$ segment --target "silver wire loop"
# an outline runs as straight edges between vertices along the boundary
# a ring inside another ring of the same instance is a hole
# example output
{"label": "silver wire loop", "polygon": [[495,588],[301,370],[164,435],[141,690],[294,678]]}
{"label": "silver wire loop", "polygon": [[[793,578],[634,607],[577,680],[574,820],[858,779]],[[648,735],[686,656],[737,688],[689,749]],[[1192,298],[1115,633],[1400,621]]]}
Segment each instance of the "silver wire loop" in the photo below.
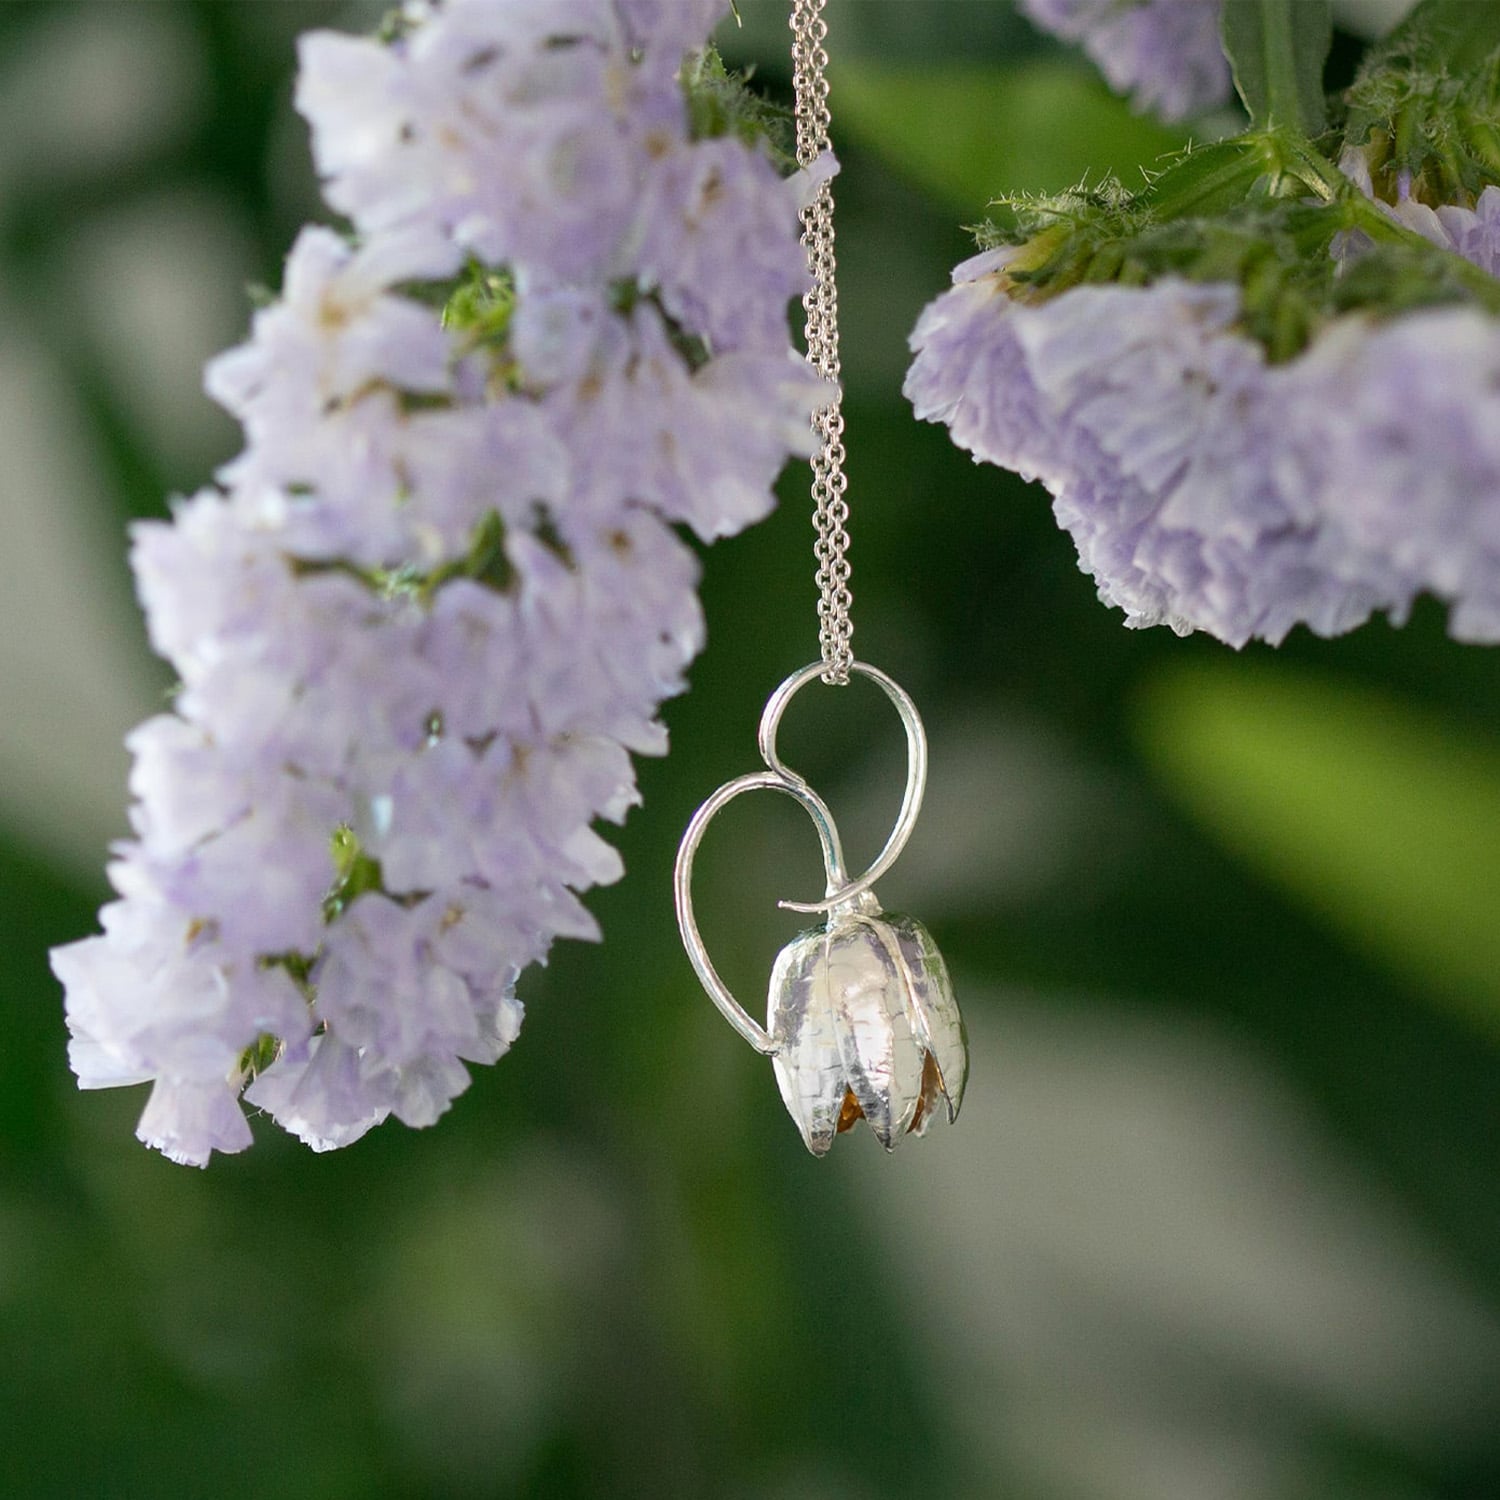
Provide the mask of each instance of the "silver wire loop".
{"label": "silver wire loop", "polygon": [[915,827],[925,790],[927,751],[925,732],[914,702],[892,678],[873,666],[853,660],[849,672],[868,677],[883,689],[899,713],[907,737],[908,763],[906,786],[896,823],[881,853],[857,879],[849,881],[837,827],[828,806],[803,778],[781,760],[777,744],[779,725],[788,705],[802,686],[824,677],[825,665],[821,660],[790,675],[768,699],[759,724],[758,745],[768,770],[747,774],[722,785],[697,810],[683,835],[674,867],[674,896],[680,934],[693,968],[708,995],[737,1032],[761,1053],[776,1054],[780,1042],[746,1012],[720,977],[703,943],[692,901],[691,882],[694,859],[710,821],[728,803],[746,792],[763,789],[777,790],[797,801],[810,815],[819,839],[826,874],[825,898],[809,903],[780,900],[780,907],[804,913],[825,913],[873,899],[870,887],[894,865]]}
{"label": "silver wire loop", "polygon": [[835,891],[847,881],[838,834],[828,807],[801,778],[782,770],[771,770],[744,775],[718,788],[694,814],[680,844],[674,871],[674,896],[681,938],[699,980],[722,1014],[742,1037],[763,1054],[775,1054],[780,1043],[746,1012],[720,977],[703,943],[692,903],[691,880],[694,858],[710,820],[728,803],[746,792],[759,789],[779,790],[797,800],[809,814],[818,833],[830,892]]}
{"label": "silver wire loop", "polygon": [[[820,913],[848,903],[873,887],[895,864],[915,828],[923,800],[927,770],[927,743],[923,724],[913,700],[889,675],[865,662],[850,661],[849,673],[865,676],[880,686],[896,707],[906,734],[908,758],[907,780],[898,817],[883,850],[861,876],[838,889],[832,889],[818,902],[779,901],[779,907],[801,913]],[[772,694],[763,711],[758,738],[761,756],[771,770],[805,785],[802,778],[785,766],[778,753],[776,738],[782,716],[794,695],[815,678],[827,681],[822,661],[793,674]]]}

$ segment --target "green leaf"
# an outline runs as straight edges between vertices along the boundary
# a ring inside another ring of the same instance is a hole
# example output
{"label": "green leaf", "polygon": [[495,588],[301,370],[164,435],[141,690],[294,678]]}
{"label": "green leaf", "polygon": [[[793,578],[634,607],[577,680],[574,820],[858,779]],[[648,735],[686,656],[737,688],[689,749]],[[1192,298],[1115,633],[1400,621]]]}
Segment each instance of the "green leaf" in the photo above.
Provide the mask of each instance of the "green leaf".
{"label": "green leaf", "polygon": [[335,869],[335,880],[323,903],[324,923],[331,923],[360,896],[371,891],[385,894],[380,863],[365,853],[356,834],[346,825],[340,825],[330,839],[330,851]]}
{"label": "green leaf", "polygon": [[1158,221],[1222,214],[1245,203],[1257,182],[1269,175],[1270,167],[1258,137],[1243,135],[1188,151],[1167,165],[1139,198]]}
{"label": "green leaf", "polygon": [[1388,965],[1423,993],[1463,1011],[1500,1039],[1500,744],[1461,734],[1453,722],[1378,693],[1281,669],[1259,671],[1240,662],[1173,672],[1156,682],[1140,701],[1136,724],[1140,747],[1166,784],[1203,826],[1246,863],[1341,933],[1351,945]]}
{"label": "green leaf", "polygon": [[1480,67],[1500,46],[1500,7],[1491,0],[1423,0],[1390,35],[1375,47],[1366,66],[1378,67],[1397,59],[1409,66],[1463,73]]}
{"label": "green leaf", "polygon": [[1329,0],[1224,0],[1222,31],[1224,49],[1230,61],[1238,91],[1256,126],[1290,126],[1310,137],[1320,134],[1327,122],[1322,76],[1332,37]]}
{"label": "green leaf", "polygon": [[795,125],[791,110],[763,98],[748,87],[748,74],[727,69],[717,49],[710,46],[685,57],[680,78],[688,109],[690,133],[694,139],[708,139],[732,135],[749,145],[764,141],[781,168],[789,171],[795,167]]}
{"label": "green leaf", "polygon": [[886,66],[849,58],[839,64],[833,101],[836,134],[846,132],[877,150],[897,171],[966,214],[977,214],[991,198],[1012,192],[1059,192],[1086,177],[1096,181],[1111,175],[1139,182],[1139,169],[1186,145],[1186,132],[1133,113],[1092,74],[1065,63],[1042,63],[1009,70],[974,65]]}

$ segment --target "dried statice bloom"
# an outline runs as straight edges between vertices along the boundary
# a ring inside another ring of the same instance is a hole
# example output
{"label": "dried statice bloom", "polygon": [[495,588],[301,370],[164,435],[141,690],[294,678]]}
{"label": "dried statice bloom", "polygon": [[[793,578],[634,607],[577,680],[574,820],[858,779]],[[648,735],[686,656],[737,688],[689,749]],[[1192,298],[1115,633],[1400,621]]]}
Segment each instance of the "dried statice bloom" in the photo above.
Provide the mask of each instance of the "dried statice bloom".
{"label": "dried statice bloom", "polygon": [[134,529],[132,561],[152,640],[180,678],[173,706],[130,735],[133,838],[117,848],[102,934],[54,951],[82,1086],[155,1083],[138,1134],[179,1162],[250,1144],[241,1095],[319,1150],[348,1144],[386,1116],[429,1125],[468,1083],[467,1063],[493,1063],[518,1035],[517,975],[560,938],[598,935],[578,894],[621,875],[622,861],[593,825],[622,819],[637,799],[630,754],[665,751],[659,704],[678,690],[703,637],[694,561],[673,523],[712,539],[763,516],[784,460],[810,451],[819,383],[789,344],[785,303],[806,284],[795,213],[805,188],[740,141],[692,139],[677,67],[725,7],[707,0],[457,0],[409,8],[390,43],[319,33],[303,39],[299,93],[330,205],[354,222],[354,238],[309,227],[290,251],[281,298],[256,315],[249,341],[209,365],[209,391],[244,424],[245,448],[209,489]]}
{"label": "dried statice bloom", "polygon": [[[1439,204],[1436,208],[1413,196],[1410,173],[1397,174],[1394,201],[1387,202],[1375,193],[1366,150],[1350,146],[1340,156],[1339,168],[1365,195],[1378,203],[1393,220],[1419,233],[1435,245],[1455,252],[1495,277],[1500,275],[1500,188],[1488,185],[1479,194],[1472,209],[1460,204]],[[1368,237],[1358,233],[1344,236],[1336,251],[1346,267],[1369,249]]]}
{"label": "dried statice bloom", "polygon": [[1014,252],[1000,249],[959,266],[954,288],[931,304],[917,325],[906,389],[919,417],[942,422],[974,457],[1043,481],[1104,601],[1124,610],[1129,624],[1204,630],[1237,647],[1254,637],[1277,643],[1298,622],[1325,637],[1352,629],[1378,609],[1402,620],[1417,593],[1430,592],[1451,604],[1450,630],[1463,640],[1500,640],[1500,321],[1472,307],[1429,308],[1382,322],[1364,313],[1334,319],[1298,358],[1271,365],[1259,343],[1239,329],[1240,290],[1168,277],[1146,287],[1082,286],[1035,306],[1011,299],[1004,271]]}
{"label": "dried statice bloom", "polygon": [[1470,308],[1437,308],[1380,324],[1353,318],[1336,323],[1287,374],[1295,398],[1323,414],[1315,426],[1316,446],[1302,445],[1328,526],[1337,529],[1358,551],[1385,559],[1413,591],[1426,591],[1449,603],[1449,633],[1461,641],[1500,642],[1500,321]]}
{"label": "dried statice bloom", "polygon": [[1226,103],[1231,93],[1231,73],[1220,43],[1221,0],[1021,0],[1021,9],[1037,26],[1063,39],[1080,45],[1117,92],[1129,94],[1136,109],[1151,110],[1167,120],[1178,120]]}
{"label": "dried statice bloom", "polygon": [[[1128,623],[1207,631],[1236,646],[1256,638],[1278,643],[1295,624],[1332,636],[1383,610],[1399,623],[1422,592],[1448,603],[1450,632],[1469,641],[1500,639],[1500,477],[1493,436],[1500,428],[1500,199],[1491,126],[1494,68],[1476,64],[1484,29],[1449,28],[1422,8],[1368,57],[1342,101],[1343,148],[1337,167],[1283,119],[1178,155],[1133,193],[1111,181],[1043,199],[1008,199],[984,236],[991,249],[956,268],[953,286],[921,314],[906,389],[920,417],[946,424],[959,447],[1044,484],[1103,600],[1124,610]],[[1165,6],[1114,0],[1025,0],[1031,14],[1084,40],[1175,13],[1207,24],[1218,4]]]}

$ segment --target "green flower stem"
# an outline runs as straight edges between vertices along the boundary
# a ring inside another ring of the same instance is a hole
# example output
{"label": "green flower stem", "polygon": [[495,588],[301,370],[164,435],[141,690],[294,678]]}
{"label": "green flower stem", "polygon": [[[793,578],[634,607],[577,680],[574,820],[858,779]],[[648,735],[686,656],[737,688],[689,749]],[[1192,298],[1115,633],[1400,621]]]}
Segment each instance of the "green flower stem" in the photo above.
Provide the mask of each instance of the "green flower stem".
{"label": "green flower stem", "polygon": [[[1391,217],[1379,204],[1368,198],[1300,132],[1284,128],[1249,133],[1205,150],[1215,154],[1209,170],[1189,175],[1185,169],[1193,165],[1192,156],[1160,177],[1152,190],[1154,217],[1161,221],[1195,216],[1228,192],[1235,191],[1237,203],[1248,197],[1248,185],[1265,178],[1273,196],[1291,196],[1309,193],[1328,205],[1338,204],[1349,228],[1362,231],[1374,240],[1405,245],[1436,265],[1488,310],[1500,315],[1500,281],[1458,254],[1432,243],[1419,233]],[[1184,176],[1179,188],[1172,175],[1179,170]]]}
{"label": "green flower stem", "polygon": [[1450,202],[1470,206],[1485,189],[1500,180],[1500,134],[1495,125],[1500,106],[1500,5],[1491,0],[1425,0],[1392,34],[1371,49],[1346,95],[1345,143],[1363,151],[1378,195],[1389,201],[1404,192],[1433,207]]}
{"label": "green flower stem", "polygon": [[1313,136],[1327,123],[1321,75],[1331,40],[1331,18],[1328,0],[1225,0],[1222,23],[1223,45],[1232,66],[1236,87],[1254,123],[1260,127],[1291,127]]}
{"label": "green flower stem", "polygon": [[1257,182],[1272,172],[1275,164],[1267,155],[1261,134],[1249,134],[1193,150],[1176,160],[1154,179],[1140,200],[1153,220],[1159,222],[1210,216],[1239,206],[1249,197]]}
{"label": "green flower stem", "polygon": [[1306,137],[1289,130],[1282,129],[1266,133],[1268,151],[1274,151],[1283,179],[1291,181],[1326,203],[1332,203],[1348,195],[1353,189],[1353,185],[1334,163],[1316,149]]}
{"label": "green flower stem", "polygon": [[1497,130],[1494,116],[1488,113],[1482,113],[1469,106],[1460,106],[1458,115],[1465,143],[1472,153],[1479,159],[1492,175],[1500,178],[1500,130]]}
{"label": "green flower stem", "polygon": [[1144,196],[1153,219],[1159,222],[1214,215],[1240,206],[1251,197],[1258,183],[1266,182],[1272,197],[1300,196],[1309,193],[1327,204],[1339,200],[1353,188],[1349,180],[1300,132],[1284,126],[1255,131],[1189,153],[1158,176]]}

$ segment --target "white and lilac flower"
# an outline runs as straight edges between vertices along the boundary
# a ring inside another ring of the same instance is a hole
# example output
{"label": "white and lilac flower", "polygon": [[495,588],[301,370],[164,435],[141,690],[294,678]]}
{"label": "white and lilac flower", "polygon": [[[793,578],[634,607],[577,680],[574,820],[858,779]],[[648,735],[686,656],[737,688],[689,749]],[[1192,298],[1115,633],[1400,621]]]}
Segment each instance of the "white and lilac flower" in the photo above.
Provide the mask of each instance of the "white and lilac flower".
{"label": "white and lilac flower", "polygon": [[1417,594],[1428,591],[1451,604],[1450,630],[1462,640],[1500,640],[1500,321],[1472,308],[1427,309],[1382,322],[1362,313],[1336,318],[1298,358],[1271,365],[1260,344],[1240,329],[1239,289],[1166,277],[1147,287],[1082,286],[1035,305],[1012,299],[1005,271],[1013,251],[978,256],[956,269],[955,287],[926,309],[913,335],[914,360],[905,387],[919,417],[947,424],[955,441],[976,457],[1043,481],[1104,601],[1123,609],[1130,625],[1206,631],[1237,647],[1254,637],[1277,643],[1299,622],[1325,637],[1352,629],[1378,610],[1403,620]]}
{"label": "white and lilac flower", "polygon": [[[1083,570],[1094,576],[1102,600],[1123,609],[1131,626],[1166,623],[1179,631],[1202,628],[1238,646],[1256,635],[1279,640],[1295,618],[1313,618],[1326,634],[1353,624],[1348,587],[1320,571],[1318,520],[1299,495],[1283,493],[1267,460],[1285,416],[1259,346],[1231,330],[1239,309],[1235,289],[1166,280],[1150,288],[1084,287],[1037,307],[1010,301],[1004,286],[1005,255],[991,252],[957,268],[955,288],[927,309],[912,338],[917,355],[906,383],[918,417],[947,423],[957,443],[984,460],[1041,480],[1053,494],[1058,522],[1074,536]],[[1359,619],[1382,600],[1370,598]]]}
{"label": "white and lilac flower", "polygon": [[673,157],[684,144],[677,72],[684,51],[706,41],[707,28],[690,32],[687,24],[728,6],[619,6],[599,0],[457,0],[390,44],[317,31],[301,41],[297,104],[312,124],[314,153],[329,204],[366,233],[437,226],[466,251],[492,264],[544,267],[572,281],[598,280],[606,273],[641,210],[641,175],[651,161]]}
{"label": "white and lilac flower", "polygon": [[[1475,309],[1452,306],[1375,324],[1358,317],[1339,321],[1287,374],[1314,445],[1302,444],[1325,516],[1362,554],[1384,558],[1413,591],[1429,592],[1450,605],[1448,631],[1459,641],[1500,642],[1500,321]],[[1310,421],[1315,410],[1337,414],[1334,420]]]}
{"label": "white and lilac flower", "polygon": [[[703,642],[695,557],[671,529],[680,522],[711,540],[763,516],[787,456],[810,453],[821,383],[790,346],[786,302],[807,283],[795,216],[804,187],[740,142],[690,139],[677,67],[724,7],[709,0],[459,0],[409,8],[392,44],[321,34],[304,38],[299,93],[330,204],[354,222],[354,240],[312,227],[293,246],[280,299],[256,315],[249,342],[210,364],[208,388],[245,426],[245,447],[212,489],[135,528],[132,560],[153,643],[179,674],[174,706],[132,733],[132,840],[119,847],[101,934],[55,951],[81,1084],[155,1083],[138,1134],[177,1161],[198,1163],[251,1142],[240,1095],[320,1150],[349,1143],[387,1116],[429,1125],[468,1083],[467,1064],[495,1062],[519,1032],[515,979],[559,938],[599,935],[578,895],[623,873],[619,856],[592,825],[621,819],[638,800],[630,754],[666,750],[658,710]],[[458,272],[473,315],[444,321]]]}
{"label": "white and lilac flower", "polygon": [[[703,335],[712,348],[783,350],[785,343],[784,318],[778,310],[805,286],[804,269],[793,249],[798,243],[797,221],[785,215],[786,184],[766,175],[755,151],[735,138],[721,138],[688,150],[665,151],[654,161],[636,222],[639,243],[627,246],[627,255],[644,287],[657,291],[666,314]],[[740,247],[735,254],[725,254],[728,245]],[[747,283],[756,294],[745,296]]]}
{"label": "white and lilac flower", "polygon": [[1020,0],[1022,9],[1037,26],[1063,39],[1080,45],[1117,92],[1129,94],[1136,109],[1152,110],[1167,120],[1181,119],[1225,103],[1230,97],[1231,75],[1220,41],[1221,0]]}

